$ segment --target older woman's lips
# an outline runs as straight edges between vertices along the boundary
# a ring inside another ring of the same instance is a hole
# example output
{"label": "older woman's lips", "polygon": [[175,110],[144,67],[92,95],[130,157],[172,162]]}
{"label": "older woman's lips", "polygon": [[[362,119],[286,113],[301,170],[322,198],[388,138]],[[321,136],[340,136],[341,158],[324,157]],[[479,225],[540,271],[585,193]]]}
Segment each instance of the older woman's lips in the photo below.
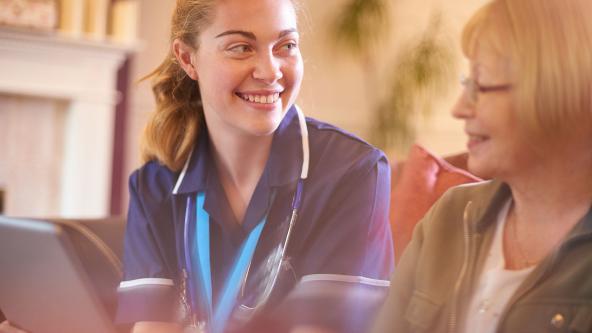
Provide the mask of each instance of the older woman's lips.
{"label": "older woman's lips", "polygon": [[482,135],[468,134],[468,138],[467,147],[469,150],[473,150],[488,140],[489,140],[489,137]]}

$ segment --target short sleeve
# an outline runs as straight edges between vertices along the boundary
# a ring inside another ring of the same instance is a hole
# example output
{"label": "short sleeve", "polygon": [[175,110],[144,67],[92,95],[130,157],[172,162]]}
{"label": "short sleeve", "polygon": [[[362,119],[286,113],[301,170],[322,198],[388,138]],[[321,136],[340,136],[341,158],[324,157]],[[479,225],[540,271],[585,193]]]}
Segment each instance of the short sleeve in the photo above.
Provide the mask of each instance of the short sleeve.
{"label": "short sleeve", "polygon": [[174,237],[170,200],[166,200],[166,196],[160,194],[155,185],[150,183],[149,177],[143,177],[142,172],[136,171],[130,178],[129,184],[130,198],[124,248],[124,274],[123,279],[118,289],[118,309],[115,322],[122,323],[132,323],[142,321],[158,321],[171,322],[175,320],[178,301],[175,285],[174,264]]}
{"label": "short sleeve", "polygon": [[390,275],[394,269],[394,258],[391,229],[388,218],[390,193],[390,168],[386,157],[377,149],[373,153],[356,162],[341,179],[322,208],[324,212],[314,232],[313,240],[307,243],[305,254],[301,258],[302,276],[299,282],[291,292],[282,306],[289,307],[289,320],[294,324],[314,325],[329,328],[337,332],[363,332],[367,330],[388,293]]}

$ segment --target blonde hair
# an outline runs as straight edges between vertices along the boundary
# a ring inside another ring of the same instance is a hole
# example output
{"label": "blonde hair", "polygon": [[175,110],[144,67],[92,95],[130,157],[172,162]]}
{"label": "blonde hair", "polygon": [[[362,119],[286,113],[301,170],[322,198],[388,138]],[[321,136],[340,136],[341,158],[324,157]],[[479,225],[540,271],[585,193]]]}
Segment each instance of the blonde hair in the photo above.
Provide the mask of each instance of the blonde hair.
{"label": "blonde hair", "polygon": [[493,0],[476,12],[463,29],[462,44],[463,51],[468,58],[474,57],[478,43],[487,43],[496,52],[509,59],[515,80],[514,84],[515,104],[519,120],[535,137],[561,135],[575,131],[592,131],[592,21],[589,16],[592,11],[592,1],[586,0]]}
{"label": "blonde hair", "polygon": [[[141,142],[141,153],[143,161],[157,160],[174,171],[179,171],[188,157],[194,144],[203,121],[203,110],[198,83],[190,78],[179,65],[171,48],[164,61],[151,73],[143,79],[152,79],[152,88],[156,102],[156,110],[152,115],[144,130]],[[171,23],[170,41],[177,39],[197,49],[198,45],[197,36],[212,20],[214,0],[177,0]]]}

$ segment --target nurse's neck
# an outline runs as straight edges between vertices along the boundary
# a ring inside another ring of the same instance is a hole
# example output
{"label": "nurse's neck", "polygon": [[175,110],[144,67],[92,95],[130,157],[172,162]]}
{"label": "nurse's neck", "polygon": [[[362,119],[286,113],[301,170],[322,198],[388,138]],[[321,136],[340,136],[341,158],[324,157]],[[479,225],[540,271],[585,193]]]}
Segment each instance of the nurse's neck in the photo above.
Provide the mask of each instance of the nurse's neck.
{"label": "nurse's neck", "polygon": [[252,196],[266,165],[270,153],[273,135],[261,136],[221,135],[210,132],[210,143],[212,153],[219,177],[229,203],[237,222],[242,224],[247,209]]}

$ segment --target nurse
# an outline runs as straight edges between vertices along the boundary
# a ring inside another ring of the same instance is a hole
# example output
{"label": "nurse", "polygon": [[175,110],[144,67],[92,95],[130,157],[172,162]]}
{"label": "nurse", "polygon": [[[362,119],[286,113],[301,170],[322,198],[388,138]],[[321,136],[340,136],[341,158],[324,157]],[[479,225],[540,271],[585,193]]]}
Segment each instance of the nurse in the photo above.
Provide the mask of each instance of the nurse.
{"label": "nurse", "polygon": [[305,117],[295,103],[303,77],[303,63],[300,51],[296,2],[288,0],[178,0],[172,20],[171,49],[164,61],[151,75],[157,107],[145,130],[142,151],[146,164],[130,176],[130,200],[124,257],[125,273],[119,289],[118,322],[134,323],[133,332],[180,332],[184,330],[213,333],[262,331],[269,332],[360,332],[366,329],[389,286],[388,278],[393,268],[392,240],[388,222],[390,175],[387,159],[381,151],[336,127]]}

